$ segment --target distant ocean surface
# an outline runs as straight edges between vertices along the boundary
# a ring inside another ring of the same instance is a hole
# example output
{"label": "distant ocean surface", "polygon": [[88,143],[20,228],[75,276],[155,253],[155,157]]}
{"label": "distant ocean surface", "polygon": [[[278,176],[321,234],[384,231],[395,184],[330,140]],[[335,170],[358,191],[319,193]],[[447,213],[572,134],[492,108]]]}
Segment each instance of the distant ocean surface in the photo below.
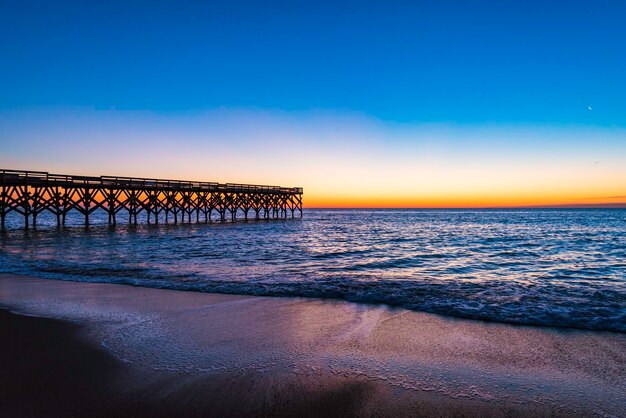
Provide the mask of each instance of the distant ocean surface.
{"label": "distant ocean surface", "polygon": [[81,227],[81,217],[68,218],[75,226],[57,229],[51,219],[39,218],[37,230],[22,231],[22,219],[16,217],[8,219],[8,229],[0,234],[0,272],[23,274],[54,279],[130,284],[140,286],[196,291],[256,295],[331,298],[364,303],[380,303],[426,312],[500,322],[626,332],[626,209],[436,210],[309,210],[302,220],[258,221],[218,224],[149,225],[129,226],[122,222],[115,227],[106,227],[106,213],[96,214],[89,229]]}

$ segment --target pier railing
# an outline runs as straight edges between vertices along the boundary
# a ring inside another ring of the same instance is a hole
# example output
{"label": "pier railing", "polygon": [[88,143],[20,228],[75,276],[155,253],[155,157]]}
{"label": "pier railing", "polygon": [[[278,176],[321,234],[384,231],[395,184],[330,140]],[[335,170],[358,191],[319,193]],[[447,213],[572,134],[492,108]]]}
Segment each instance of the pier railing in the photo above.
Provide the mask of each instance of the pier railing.
{"label": "pier railing", "polygon": [[263,192],[268,191],[284,193],[302,193],[302,188],[232,183],[227,183],[175,180],[110,176],[88,176],[53,174],[47,172],[1,169],[0,174],[0,183],[7,184],[40,184],[69,186],[73,185],[80,186],[125,187],[150,188],[155,189],[165,188],[174,189],[190,189],[206,191],[217,191],[221,190],[233,192],[244,191],[254,191]]}
{"label": "pier railing", "polygon": [[240,211],[247,221],[249,212],[253,212],[256,219],[269,219],[286,218],[289,210],[294,218],[296,210],[302,217],[302,188],[234,183],[225,183],[112,176],[90,176],[55,174],[38,171],[0,169],[0,217],[4,228],[6,215],[14,211],[24,216],[25,226],[29,226],[29,217],[36,225],[37,215],[46,211],[56,215],[58,226],[64,225],[67,213],[74,209],[85,216],[85,224],[89,225],[89,215],[98,208],[109,212],[109,223],[116,224],[116,215],[121,209],[129,213],[129,222],[137,223],[137,214],[145,212],[149,223],[153,215],[156,223],[162,216],[167,223],[171,213],[176,224],[180,213],[182,223],[186,219],[191,222],[192,214],[196,214],[196,221],[200,222],[200,214],[204,215],[205,222],[210,222],[213,210],[219,213],[219,221],[225,221],[227,214],[234,221]]}

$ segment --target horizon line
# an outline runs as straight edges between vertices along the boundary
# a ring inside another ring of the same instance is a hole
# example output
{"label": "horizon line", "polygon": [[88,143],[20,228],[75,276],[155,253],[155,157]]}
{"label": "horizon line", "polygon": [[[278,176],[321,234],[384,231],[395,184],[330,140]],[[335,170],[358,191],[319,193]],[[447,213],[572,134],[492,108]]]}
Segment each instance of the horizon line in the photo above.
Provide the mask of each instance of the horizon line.
{"label": "horizon line", "polygon": [[303,209],[308,209],[333,210],[337,209],[356,210],[364,210],[366,209],[377,210],[387,209],[394,210],[452,210],[456,209],[461,210],[467,210],[472,209],[476,210],[497,209],[626,209],[626,202],[621,203],[608,203],[586,204],[565,204],[543,205],[529,205],[513,206],[509,205],[501,206],[414,206],[410,207],[404,206],[390,207],[356,206],[339,206],[335,207],[327,206],[314,206],[308,207],[304,205]]}

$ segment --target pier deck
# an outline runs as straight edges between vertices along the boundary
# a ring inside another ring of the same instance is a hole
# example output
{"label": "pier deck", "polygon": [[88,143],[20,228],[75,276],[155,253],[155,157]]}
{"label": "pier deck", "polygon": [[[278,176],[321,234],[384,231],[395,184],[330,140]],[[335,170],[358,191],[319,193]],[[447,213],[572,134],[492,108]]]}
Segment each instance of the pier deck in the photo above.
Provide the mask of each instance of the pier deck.
{"label": "pier deck", "polygon": [[25,229],[37,225],[37,216],[44,212],[49,212],[56,216],[57,226],[65,225],[66,215],[71,211],[77,211],[84,216],[85,225],[89,225],[91,214],[100,208],[108,214],[108,224],[116,224],[119,212],[127,213],[129,223],[137,224],[137,214],[146,213],[148,223],[160,221],[177,223],[188,222],[211,222],[214,211],[220,222],[235,221],[239,212],[247,220],[251,217],[258,219],[281,219],[298,215],[302,217],[303,188],[244,184],[173,180],[108,176],[85,176],[53,174],[47,172],[0,169],[0,216],[3,229],[8,213],[15,212],[23,216]]}

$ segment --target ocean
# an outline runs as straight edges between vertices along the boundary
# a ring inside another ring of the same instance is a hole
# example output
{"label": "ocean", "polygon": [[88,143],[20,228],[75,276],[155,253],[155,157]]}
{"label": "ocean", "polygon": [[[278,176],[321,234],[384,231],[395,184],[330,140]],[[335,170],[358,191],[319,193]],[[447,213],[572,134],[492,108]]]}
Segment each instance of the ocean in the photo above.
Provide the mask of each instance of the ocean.
{"label": "ocean", "polygon": [[519,324],[626,332],[626,209],[428,210],[340,210],[306,209],[302,219],[203,224],[151,224],[106,226],[106,213],[94,213],[89,229],[81,226],[82,218],[70,215],[67,227],[57,229],[52,218],[39,217],[37,230],[23,230],[20,217],[8,217],[6,230],[0,233],[0,272],[22,274],[53,279],[112,283],[203,292],[339,299],[362,303],[386,305],[464,318]]}

